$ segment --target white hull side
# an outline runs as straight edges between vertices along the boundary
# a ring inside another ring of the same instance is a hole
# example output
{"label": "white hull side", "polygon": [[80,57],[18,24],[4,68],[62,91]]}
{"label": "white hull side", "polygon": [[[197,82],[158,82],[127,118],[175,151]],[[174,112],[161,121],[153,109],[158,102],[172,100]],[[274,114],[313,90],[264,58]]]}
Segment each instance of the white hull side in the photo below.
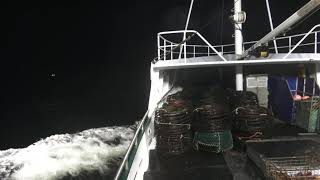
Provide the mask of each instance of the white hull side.
{"label": "white hull side", "polygon": [[147,171],[149,164],[149,149],[154,146],[150,146],[151,143],[154,136],[154,121],[152,117],[151,121],[145,130],[140,142],[129,173],[127,179],[128,180],[143,180],[143,176],[145,171]]}

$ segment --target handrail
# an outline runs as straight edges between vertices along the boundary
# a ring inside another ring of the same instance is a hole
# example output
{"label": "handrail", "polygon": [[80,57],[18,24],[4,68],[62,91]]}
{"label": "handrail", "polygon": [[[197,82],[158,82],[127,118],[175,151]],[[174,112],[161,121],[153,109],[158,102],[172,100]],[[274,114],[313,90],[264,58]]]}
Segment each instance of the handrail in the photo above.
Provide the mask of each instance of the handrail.
{"label": "handrail", "polygon": [[197,31],[193,30],[185,30],[187,31],[183,30],[177,30],[173,31],[167,31],[159,32],[158,35],[174,34],[178,34],[186,32],[189,33],[194,33]]}
{"label": "handrail", "polygon": [[131,151],[133,147],[136,143],[139,132],[143,126],[145,121],[146,121],[147,118],[148,120],[148,114],[149,110],[148,109],[141,121],[137,129],[133,138],[125,155],[124,159],[123,159],[121,164],[114,179],[114,180],[118,180],[120,177],[124,167],[126,166],[126,163],[128,163],[128,158]]}
{"label": "handrail", "polygon": [[[175,31],[167,31],[158,33],[158,42],[160,39],[164,40],[164,44],[165,45],[161,46],[159,41],[158,43],[158,51],[159,49],[159,48],[163,48],[164,54],[166,54],[166,49],[164,48],[168,47],[179,46],[181,47],[181,43],[177,44],[162,37],[162,35],[172,34],[191,33],[195,34],[208,46],[203,46],[206,47],[207,47],[214,51],[223,61],[227,61],[215,48],[215,46],[213,46],[198,32],[194,30],[177,30]],[[189,47],[190,47],[190,45],[185,44],[182,46]],[[184,55],[185,58],[187,53],[187,52],[185,50]],[[167,46],[166,43],[166,42],[168,42],[171,44]],[[158,59],[160,59],[160,55],[158,52]],[[166,60],[165,57],[164,55],[164,60]],[[184,43],[186,43],[185,41]],[[210,54],[209,52],[208,54]]]}
{"label": "handrail", "polygon": [[[173,50],[177,49],[177,48],[184,45],[184,40],[182,43],[178,43],[168,40],[164,35],[184,33],[185,32],[189,33],[193,33],[199,36],[205,43],[204,45],[198,44],[186,44],[185,46],[191,49],[183,54],[187,57],[209,56],[217,54],[219,55],[234,53],[234,44],[212,45],[207,41],[203,38],[201,34],[194,30],[186,30],[188,31],[180,30],[174,31],[166,31],[158,33],[158,59],[165,60],[173,60],[178,53]],[[318,47],[317,47],[320,42],[317,42],[320,32],[320,30],[314,31],[318,25],[314,27],[313,31],[309,31],[308,33],[304,33],[287,36],[282,37],[278,37],[273,40],[279,41],[277,48],[280,49],[289,49],[285,52],[293,51],[292,47],[296,46],[295,48],[303,46],[308,46],[315,45],[315,53],[317,53]],[[304,36],[313,35],[315,35],[316,42],[310,42],[302,43],[302,41],[297,44],[293,44],[294,40]],[[245,42],[242,44],[246,46],[256,43],[258,41],[251,41]],[[272,46],[268,49],[273,50],[276,48]],[[208,49],[207,52],[203,51],[204,49]],[[160,39],[162,43],[160,45]],[[203,50],[199,51],[199,48]],[[219,50],[220,52],[216,51]]]}
{"label": "handrail", "polygon": [[[165,39],[159,35],[158,36],[158,57],[152,60],[152,63],[155,63],[161,59],[161,57],[164,57],[164,60],[166,60],[166,54],[167,56],[170,52],[172,57],[173,51],[173,50],[177,49],[177,48],[182,46],[180,45],[182,45],[186,42],[190,40],[195,34],[195,33],[193,34],[186,39],[185,39],[181,42],[178,44],[176,44],[176,47],[174,47],[172,42]],[[165,48],[167,47],[166,45],[162,46],[160,46],[160,36],[162,40],[163,38],[164,40],[164,44],[166,41],[171,42],[171,45],[168,47],[171,47],[171,51],[170,51],[167,53]],[[163,50],[165,54],[161,55],[160,50]],[[164,47],[164,49],[161,49],[161,47]],[[172,48],[173,47],[175,48]]]}
{"label": "handrail", "polygon": [[[310,31],[306,34],[305,35],[291,50],[281,59],[286,59],[300,44],[313,32],[316,28],[320,27],[320,24],[317,25],[310,29]],[[315,37],[315,46],[317,46],[317,40]]]}
{"label": "handrail", "polygon": [[[302,34],[297,34],[288,36],[280,37],[275,38],[275,40],[280,40],[287,39],[291,37],[292,38],[303,36],[307,34],[308,33],[300,33]],[[185,31],[183,30],[178,30],[176,31],[166,31],[158,33],[158,35],[175,34],[179,33],[183,33]],[[230,43],[232,44],[223,44],[213,45],[213,47],[219,47],[234,46],[234,43]],[[248,41],[243,43],[244,45],[248,44],[252,44],[257,42],[259,41],[256,40],[252,41]],[[161,36],[162,39],[172,43],[176,45],[178,45],[178,43],[173,42],[166,39]],[[186,45],[189,46],[197,46],[201,47],[201,46],[205,47],[205,45]],[[189,30],[186,32],[191,32],[189,33],[196,32],[193,30]],[[314,31],[314,33],[319,32],[320,34],[320,30],[318,31]],[[162,45],[161,47],[163,47]]]}
{"label": "handrail", "polygon": [[[303,36],[307,34],[308,33],[302,33],[300,34],[293,35],[282,37],[278,37],[274,39],[276,40],[280,40],[292,38]],[[212,47],[223,47],[234,46],[234,44],[225,44],[221,45],[215,45]],[[245,45],[250,44],[252,44],[257,42],[259,41],[249,41],[247,42],[242,43]],[[314,33],[320,33],[320,31],[313,31],[315,32],[311,32]],[[188,45],[191,46],[200,46],[198,45]],[[290,46],[286,46],[284,47],[288,47]],[[285,46],[280,46],[283,47]]]}

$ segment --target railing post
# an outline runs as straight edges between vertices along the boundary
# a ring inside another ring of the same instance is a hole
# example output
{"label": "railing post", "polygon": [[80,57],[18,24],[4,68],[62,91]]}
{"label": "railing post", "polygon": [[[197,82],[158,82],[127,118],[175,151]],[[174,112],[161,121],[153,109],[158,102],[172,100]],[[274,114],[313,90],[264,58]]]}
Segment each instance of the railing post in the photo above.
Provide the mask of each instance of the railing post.
{"label": "railing post", "polygon": [[173,59],[173,43],[171,41],[171,50],[170,48],[171,53],[170,55],[171,57],[170,61],[171,60]]}
{"label": "railing post", "polygon": [[314,51],[315,49],[315,54],[317,54],[317,45],[318,43],[317,38],[317,34],[319,33],[315,32],[315,44]]}
{"label": "railing post", "polygon": [[195,51],[196,46],[194,44],[193,49],[193,57],[195,57],[196,53],[196,49]]}
{"label": "railing post", "polygon": [[184,58],[186,62],[187,54],[187,48],[186,50],[187,46],[186,41],[184,44]]}
{"label": "railing post", "polygon": [[137,139],[136,141],[135,139],[134,144],[137,148],[138,144]]}
{"label": "railing post", "polygon": [[224,46],[222,44],[221,49],[222,56],[224,53]]}
{"label": "railing post", "polygon": [[164,40],[164,60],[166,60],[166,40]]}
{"label": "railing post", "polygon": [[125,165],[125,170],[128,170],[129,168],[128,160],[126,160]]}
{"label": "railing post", "polygon": [[161,43],[160,42],[160,37],[159,33],[157,37],[158,51],[158,60],[160,60],[161,53],[160,48]]}
{"label": "railing post", "polygon": [[292,38],[293,37],[289,36],[289,52],[291,50],[292,42]]}
{"label": "railing post", "polygon": [[207,49],[208,53],[208,56],[210,56],[210,50],[209,45]]}

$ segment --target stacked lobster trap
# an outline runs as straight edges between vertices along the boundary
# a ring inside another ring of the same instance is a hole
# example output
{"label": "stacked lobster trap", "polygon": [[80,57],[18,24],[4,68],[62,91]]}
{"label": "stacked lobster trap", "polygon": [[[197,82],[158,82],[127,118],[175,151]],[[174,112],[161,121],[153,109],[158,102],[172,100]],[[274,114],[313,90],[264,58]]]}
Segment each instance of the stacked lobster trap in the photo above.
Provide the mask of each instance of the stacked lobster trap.
{"label": "stacked lobster trap", "polygon": [[200,100],[191,101],[191,99],[199,99],[193,97],[186,91],[184,91],[168,96],[166,101],[161,108],[157,108],[155,116],[156,147],[158,151],[162,152],[164,154],[180,154],[192,149],[202,151],[206,151],[220,153],[232,148],[233,146],[233,141],[231,131],[231,114],[228,102],[223,89],[218,87],[215,87],[193,96],[200,97]]}
{"label": "stacked lobster trap", "polygon": [[155,119],[155,126],[157,143],[156,145],[158,150],[164,154],[180,154],[189,150],[192,146],[192,133],[191,129],[192,115],[192,107],[191,102],[185,99],[187,99],[180,93],[168,96],[167,101],[162,107],[156,110]]}
{"label": "stacked lobster trap", "polygon": [[235,91],[237,92],[231,92],[230,98],[233,105],[232,107],[233,111],[233,130],[237,139],[242,140],[248,140],[252,139],[261,138],[263,134],[262,133],[263,130],[268,127],[271,126],[273,118],[271,112],[266,108],[259,105],[257,96],[254,92],[246,91],[241,92]]}
{"label": "stacked lobster trap", "polygon": [[208,91],[204,93],[199,102],[194,112],[194,121],[192,125],[194,131],[194,135],[193,144],[195,149],[205,151],[218,153],[223,152],[232,148],[233,146],[233,141],[231,131],[231,115],[229,104],[226,96],[224,90],[219,87],[213,87]]}

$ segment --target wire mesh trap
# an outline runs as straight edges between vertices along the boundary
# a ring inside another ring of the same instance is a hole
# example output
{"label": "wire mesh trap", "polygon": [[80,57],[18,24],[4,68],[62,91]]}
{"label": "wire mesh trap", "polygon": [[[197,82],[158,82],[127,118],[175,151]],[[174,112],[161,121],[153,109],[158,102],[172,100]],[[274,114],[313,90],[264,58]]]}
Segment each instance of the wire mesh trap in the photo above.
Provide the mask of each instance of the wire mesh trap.
{"label": "wire mesh trap", "polygon": [[319,157],[313,156],[298,156],[296,157],[287,157],[267,158],[263,160],[265,160],[266,170],[266,178],[272,180],[319,180],[320,178],[320,162]]}
{"label": "wire mesh trap", "polygon": [[231,126],[231,118],[229,108],[222,104],[207,104],[209,105],[204,105],[194,110],[194,115],[193,128],[195,131],[208,132],[222,132],[228,130],[230,130]]}
{"label": "wire mesh trap", "polygon": [[[272,120],[271,112],[266,108],[261,106],[259,106],[257,95],[255,93],[248,91],[238,92],[240,91],[230,91],[229,93],[230,101],[232,105],[233,113],[233,129],[242,132],[252,133],[259,132],[270,125]],[[252,135],[247,135],[250,136]]]}
{"label": "wire mesh trap", "polygon": [[157,142],[156,146],[159,151],[165,154],[179,154],[189,150],[192,146],[192,134],[191,130],[192,112],[191,107],[192,107],[190,102],[183,99],[179,95],[175,94],[174,96],[169,96],[166,103],[164,104],[162,108],[157,108],[155,116],[155,129]]}
{"label": "wire mesh trap", "polygon": [[244,132],[255,132],[260,131],[263,129],[267,127],[271,124],[272,118],[271,114],[267,109],[263,107],[253,106],[247,106],[243,107],[238,107],[235,111],[235,115],[234,128]]}
{"label": "wire mesh trap", "polygon": [[227,98],[225,95],[225,90],[219,87],[215,87],[204,93],[197,108],[194,111],[194,120],[192,124],[193,129],[195,132],[193,142],[195,150],[199,150],[203,151],[219,153],[231,149],[233,146],[233,142],[231,132],[231,122],[230,109]]}

